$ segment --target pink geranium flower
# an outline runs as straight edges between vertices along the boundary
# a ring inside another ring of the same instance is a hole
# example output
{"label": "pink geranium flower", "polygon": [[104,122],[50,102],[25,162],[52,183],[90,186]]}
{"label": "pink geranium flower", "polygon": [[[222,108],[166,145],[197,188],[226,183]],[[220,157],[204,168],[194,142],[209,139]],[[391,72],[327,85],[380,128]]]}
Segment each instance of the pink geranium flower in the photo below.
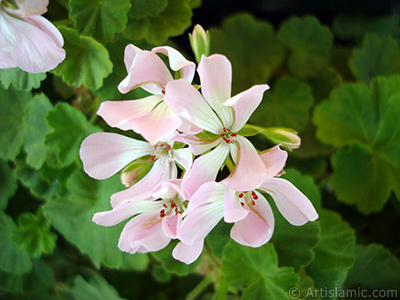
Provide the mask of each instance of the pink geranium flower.
{"label": "pink geranium flower", "polygon": [[118,245],[121,250],[132,254],[137,252],[144,253],[152,251],[157,251],[167,246],[171,240],[177,238],[177,229],[182,219],[182,214],[185,208],[184,201],[180,192],[180,186],[181,180],[171,180],[159,185],[150,196],[144,196],[140,199],[124,201],[110,211],[96,213],[93,217],[93,221],[97,224],[105,226],[113,226],[133,216],[134,216],[125,226],[121,234]]}
{"label": "pink geranium flower", "polygon": [[152,95],[142,99],[126,101],[107,101],[102,103],[99,109],[98,114],[104,118],[109,125],[124,130],[132,130],[143,135],[149,142],[154,143],[164,138],[173,132],[182,125],[182,121],[180,117],[172,112],[168,105],[163,101],[165,93],[165,86],[174,79],[171,73],[160,57],[155,53],[161,53],[168,56],[170,68],[174,71],[179,73],[180,77],[189,83],[193,80],[195,69],[195,63],[186,60],[177,50],[170,47],[159,47],[152,49],[152,51],[143,50],[132,45],[128,45],[125,50],[125,63],[128,73],[127,77],[119,84],[118,88],[121,93],[126,93],[138,87],[143,89],[152,94]]}
{"label": "pink geranium flower", "polygon": [[196,159],[191,170],[185,176],[183,184],[189,195],[193,194],[202,183],[215,180],[217,174],[229,154],[237,165],[229,177],[225,180],[226,186],[239,190],[249,190],[258,187],[264,178],[266,170],[256,150],[249,140],[237,133],[244,126],[253,112],[261,102],[264,91],[270,88],[267,84],[257,85],[231,98],[231,91],[232,71],[230,61],[223,55],[213,55],[208,57],[203,56],[198,68],[201,84],[201,93],[185,80],[177,80],[169,82],[166,87],[166,94],[164,98],[173,111],[196,126],[213,134],[214,138],[202,139],[190,134],[181,135],[180,139],[188,143],[194,154],[199,155],[211,149],[207,154],[202,155]]}
{"label": "pink geranium flower", "polygon": [[4,1],[0,1],[0,68],[4,69],[17,67],[27,72],[34,73],[46,72],[56,67],[65,57],[65,51],[62,47],[64,42],[62,36],[55,26],[41,15],[47,11],[48,0],[35,0],[27,1],[20,0],[16,1],[19,9],[11,9]]}
{"label": "pink geranium flower", "polygon": [[105,179],[112,176],[137,159],[148,155],[153,165],[147,175],[134,185],[128,189],[120,192],[113,195],[111,199],[113,207],[117,206],[121,203],[128,199],[133,200],[139,198],[146,198],[151,195],[153,189],[161,183],[167,180],[177,178],[177,163],[185,169],[189,169],[192,163],[192,154],[189,148],[173,149],[173,142],[169,141],[152,144],[113,133],[107,133],[101,132],[90,135],[82,142],[80,150],[80,156],[86,173],[90,176],[96,179]]}
{"label": "pink geranium flower", "polygon": [[197,258],[194,254],[199,254],[198,245],[202,245],[205,238],[223,217],[225,222],[234,224],[231,230],[231,238],[243,245],[254,247],[258,247],[269,241],[272,236],[274,228],[274,218],[272,210],[267,200],[259,191],[265,192],[271,195],[275,202],[280,213],[292,224],[298,226],[317,219],[318,215],[311,202],[295,186],[285,179],[275,177],[282,171],[288,154],[277,146],[260,155],[267,171],[264,179],[256,189],[250,190],[235,190],[221,183],[209,182],[202,185],[194,194],[190,201],[187,209],[183,215],[184,219],[178,229],[178,236],[182,243],[182,247],[189,248],[194,244],[194,253],[190,257],[186,252],[180,253],[175,250],[175,258],[189,264]]}

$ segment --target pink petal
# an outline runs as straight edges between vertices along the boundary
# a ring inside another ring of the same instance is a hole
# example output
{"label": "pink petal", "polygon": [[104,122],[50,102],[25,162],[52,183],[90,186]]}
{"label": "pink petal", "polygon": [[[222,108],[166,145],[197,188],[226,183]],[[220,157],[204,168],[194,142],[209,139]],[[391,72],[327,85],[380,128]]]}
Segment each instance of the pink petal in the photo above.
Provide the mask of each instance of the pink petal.
{"label": "pink petal", "polygon": [[130,70],[133,63],[134,59],[138,53],[142,52],[143,50],[131,44],[130,44],[126,46],[124,53],[124,61],[128,74]]}
{"label": "pink petal", "polygon": [[208,57],[203,55],[199,64],[198,71],[201,83],[201,90],[203,95],[207,101],[220,117],[225,126],[231,126],[233,122],[233,111],[222,104],[231,97],[232,68],[229,60],[224,56],[219,54],[215,54]]}
{"label": "pink petal", "polygon": [[318,214],[312,204],[307,197],[296,188],[293,184],[286,180],[281,178],[269,178],[264,180],[260,188],[262,190],[270,194],[274,200],[281,214],[293,225],[299,226],[304,224],[309,221],[313,221],[318,218]]}
{"label": "pink petal", "polygon": [[174,160],[182,167],[187,171],[188,170],[191,168],[193,161],[193,155],[190,149],[188,148],[183,148],[179,149],[173,149],[172,151]]}
{"label": "pink petal", "polygon": [[96,179],[104,179],[113,175],[130,163],[140,157],[151,154],[153,151],[153,146],[145,142],[133,139],[118,134],[101,132],[99,133],[95,133],[87,137],[82,143],[80,149],[80,156],[86,173],[90,176]]}
{"label": "pink petal", "polygon": [[[0,68],[11,67],[18,67],[26,72],[35,73],[39,73],[46,72],[56,67],[65,57],[65,50],[61,48],[63,42],[61,34],[58,31],[48,20],[40,16],[32,16],[26,17],[22,20],[16,17],[12,17],[10,14],[19,12],[17,9],[9,14],[0,9],[0,29],[2,33],[6,33],[5,37],[0,38],[0,43],[3,49],[0,54]],[[4,59],[10,60],[4,63]],[[2,9],[9,11],[7,8]]]}
{"label": "pink petal", "polygon": [[216,177],[219,170],[223,164],[229,152],[229,147],[225,144],[221,144],[211,151],[199,157],[195,160],[191,169],[184,175],[183,182],[183,189],[186,197],[188,197],[194,193],[203,183],[210,181],[214,181]]}
{"label": "pink petal", "polygon": [[152,213],[149,213],[138,215],[126,224],[121,234],[118,247],[123,251],[131,253],[135,253],[136,251],[141,252],[157,251],[162,249],[168,245],[171,239],[165,235],[160,221],[156,221],[159,219],[159,212]]}
{"label": "pink petal", "polygon": [[236,140],[239,144],[238,161],[233,171],[228,178],[227,178],[222,182],[233,190],[240,191],[245,191],[252,190],[259,187],[262,182],[264,178],[266,173],[264,164],[256,150],[252,144],[245,138],[241,136],[237,136]]}
{"label": "pink petal", "polygon": [[147,140],[152,144],[154,144],[160,140],[164,140],[177,130],[181,123],[181,118],[171,110],[165,103],[166,102],[162,102],[154,108],[147,116],[140,118],[136,119],[130,123],[134,131],[140,134]]}
{"label": "pink petal", "polygon": [[166,89],[164,100],[171,108],[176,113],[180,115],[196,126],[217,134],[222,131],[222,124],[211,108],[195,87],[183,79],[179,79],[168,83]]}
{"label": "pink petal", "polygon": [[224,213],[223,208],[224,187],[221,185],[214,182],[210,182],[201,186],[189,201],[189,205],[188,208],[183,215],[184,219],[178,229],[178,238],[185,244],[192,245],[196,242],[203,240],[222,218]]}
{"label": "pink petal", "polygon": [[195,134],[200,133],[203,129],[194,125],[187,120],[182,118],[182,123],[180,127],[177,129],[181,132],[187,133],[190,134]]}
{"label": "pink petal", "polygon": [[221,138],[219,137],[213,140],[211,140],[201,139],[191,134],[180,134],[173,138],[174,141],[181,142],[189,145],[189,147],[191,151],[194,155],[199,155],[207,151],[221,143]]}
{"label": "pink petal", "polygon": [[193,62],[186,60],[180,52],[173,48],[168,46],[164,46],[160,47],[152,48],[152,52],[158,53],[162,53],[168,56],[169,62],[169,64],[172,70],[176,71],[180,70],[182,73],[182,78],[186,80],[191,83],[194,77],[195,71],[195,65]]}
{"label": "pink petal", "polygon": [[143,117],[151,113],[155,106],[162,101],[162,96],[158,95],[153,95],[142,99],[123,101],[108,101],[102,102],[97,112],[97,114],[103,118],[110,126],[119,128],[123,130],[132,130],[133,126],[132,124],[134,123],[136,119]]}
{"label": "pink petal", "polygon": [[236,191],[233,190],[228,188],[226,190],[224,201],[224,221],[228,223],[231,223],[236,222],[243,219],[248,215],[249,211],[240,205],[240,203],[238,200],[236,192]]}
{"label": "pink petal", "polygon": [[112,226],[117,224],[123,221],[132,216],[140,213],[158,210],[162,208],[161,204],[155,201],[147,201],[133,202],[127,201],[109,211],[99,212],[94,214],[92,221],[99,225],[108,226]]}
{"label": "pink petal", "polygon": [[285,164],[288,156],[287,152],[280,149],[279,145],[277,145],[267,151],[260,154],[261,159],[264,163],[266,170],[266,178],[271,178],[275,176],[280,172],[282,171]]}
{"label": "pink petal", "polygon": [[111,197],[111,203],[112,207],[116,207],[127,200],[132,201],[147,199],[152,196],[153,189],[163,182],[172,179],[176,178],[176,166],[171,162],[167,159],[157,159],[148,174],[130,188],[114,194]]}
{"label": "pink petal", "polygon": [[47,0],[15,0],[18,6],[19,10],[21,10],[22,11],[24,15],[40,15],[44,14],[47,10],[47,8],[49,1]]}
{"label": "pink petal", "polygon": [[137,53],[133,61],[127,77],[119,84],[118,88],[120,92],[125,94],[134,89],[142,85],[152,83],[160,86],[160,91],[168,82],[173,80],[169,70],[161,59],[158,55],[152,52],[144,50],[144,51]]}
{"label": "pink petal", "polygon": [[235,223],[231,230],[231,238],[242,245],[254,247],[258,247],[264,244],[270,240],[272,236],[274,228],[274,218],[272,210],[267,201],[260,193],[257,193],[259,199],[255,201],[255,206],[250,207],[247,217]]}
{"label": "pink petal", "polygon": [[162,228],[164,232],[165,235],[171,238],[177,238],[177,229],[180,224],[182,220],[182,217],[179,215],[173,215],[171,216],[165,216],[162,220]]}
{"label": "pink petal", "polygon": [[174,258],[187,264],[190,264],[197,260],[197,258],[201,255],[203,248],[204,240],[199,241],[195,242],[191,245],[186,245],[181,242],[178,243],[175,247],[172,253],[172,255]]}
{"label": "pink petal", "polygon": [[247,122],[251,115],[258,106],[263,98],[263,93],[270,87],[264,83],[263,85],[256,85],[245,91],[240,93],[226,101],[223,105],[225,106],[232,107],[235,113],[235,120],[234,124],[231,129],[234,133],[235,132],[239,131]]}
{"label": "pink petal", "polygon": [[182,179],[170,179],[161,183],[153,189],[152,196],[155,198],[161,198],[166,200],[169,199],[173,200],[175,198],[179,196],[177,195],[181,196],[181,187]]}

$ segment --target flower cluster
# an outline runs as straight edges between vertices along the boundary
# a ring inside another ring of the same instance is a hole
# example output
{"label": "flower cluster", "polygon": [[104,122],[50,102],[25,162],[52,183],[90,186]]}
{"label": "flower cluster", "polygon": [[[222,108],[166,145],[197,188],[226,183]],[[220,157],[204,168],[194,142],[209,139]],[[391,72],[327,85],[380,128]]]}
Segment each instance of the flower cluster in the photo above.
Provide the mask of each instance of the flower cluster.
{"label": "flower cluster", "polygon": [[65,51],[62,47],[64,43],[63,37],[55,26],[41,15],[47,11],[48,0],[15,0],[18,9],[14,7],[11,3],[5,0],[0,0],[0,69],[5,69],[17,67],[27,72],[34,73],[46,72],[56,67],[65,57]]}
{"label": "flower cluster", "polygon": [[[197,69],[201,90],[192,83],[196,70],[195,63],[188,61],[176,50],[170,47],[158,47],[148,51],[130,45],[125,48],[125,64],[129,75],[119,84],[118,91],[125,93],[140,87],[152,95],[142,99],[125,101],[106,101],[101,104],[98,113],[109,125],[124,130],[132,130],[142,135],[147,142],[130,138],[114,133],[95,133],[86,138],[81,145],[80,154],[86,173],[97,179],[105,179],[122,170],[121,180],[129,188],[111,196],[112,210],[94,214],[93,221],[100,225],[111,226],[131,218],[122,231],[118,248],[129,253],[156,251],[162,249],[173,239],[180,240],[173,252],[173,257],[188,264],[195,261],[202,252],[204,240],[221,219],[228,223],[234,223],[230,236],[240,244],[257,248],[270,240],[274,227],[274,217],[270,206],[262,192],[268,193],[274,200],[280,212],[292,225],[301,225],[318,217],[313,205],[299,190],[288,181],[279,177],[287,160],[287,152],[280,149],[279,145],[259,153],[241,131],[269,88],[266,84],[256,85],[234,96],[231,95],[232,70],[229,60],[223,55],[215,54],[210,56],[202,55]],[[207,49],[207,36],[198,25],[192,37],[192,45],[201,45],[202,49]],[[230,166],[230,174],[217,183],[217,175],[226,164]],[[165,56],[169,64],[169,69],[160,56]],[[194,40],[203,38],[203,43]]]}

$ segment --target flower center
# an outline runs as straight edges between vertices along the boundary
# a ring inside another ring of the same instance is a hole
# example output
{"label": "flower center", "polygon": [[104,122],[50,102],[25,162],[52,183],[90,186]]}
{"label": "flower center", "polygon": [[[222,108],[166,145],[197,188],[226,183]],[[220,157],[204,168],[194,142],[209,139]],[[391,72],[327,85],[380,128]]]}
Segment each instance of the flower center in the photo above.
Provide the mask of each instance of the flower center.
{"label": "flower center", "polygon": [[233,144],[234,143],[237,136],[237,133],[231,132],[232,131],[228,128],[223,127],[225,128],[223,128],[224,133],[220,134],[220,135],[225,142],[229,144]]}
{"label": "flower center", "polygon": [[178,201],[170,200],[165,200],[163,207],[160,211],[160,218],[163,218],[168,215],[175,215],[182,214],[183,207],[182,206],[179,200]]}
{"label": "flower center", "polygon": [[168,157],[170,161],[173,161],[171,147],[169,144],[165,143],[159,143],[155,145],[154,146],[154,155],[149,158],[153,161],[155,161],[159,158],[164,157]]}
{"label": "flower center", "polygon": [[255,206],[255,201],[259,198],[255,192],[256,191],[244,191],[242,192],[236,192],[237,197],[241,206],[244,207],[246,203],[249,206]]}

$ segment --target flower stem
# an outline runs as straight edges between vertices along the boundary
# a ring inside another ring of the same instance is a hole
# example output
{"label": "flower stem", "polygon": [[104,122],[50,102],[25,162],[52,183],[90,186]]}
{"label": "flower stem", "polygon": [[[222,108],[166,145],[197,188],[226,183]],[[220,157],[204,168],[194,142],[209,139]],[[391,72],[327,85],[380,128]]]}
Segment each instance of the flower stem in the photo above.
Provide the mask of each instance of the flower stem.
{"label": "flower stem", "polygon": [[206,288],[213,282],[212,273],[208,273],[193,290],[187,295],[186,300],[193,300],[197,298],[205,289]]}

